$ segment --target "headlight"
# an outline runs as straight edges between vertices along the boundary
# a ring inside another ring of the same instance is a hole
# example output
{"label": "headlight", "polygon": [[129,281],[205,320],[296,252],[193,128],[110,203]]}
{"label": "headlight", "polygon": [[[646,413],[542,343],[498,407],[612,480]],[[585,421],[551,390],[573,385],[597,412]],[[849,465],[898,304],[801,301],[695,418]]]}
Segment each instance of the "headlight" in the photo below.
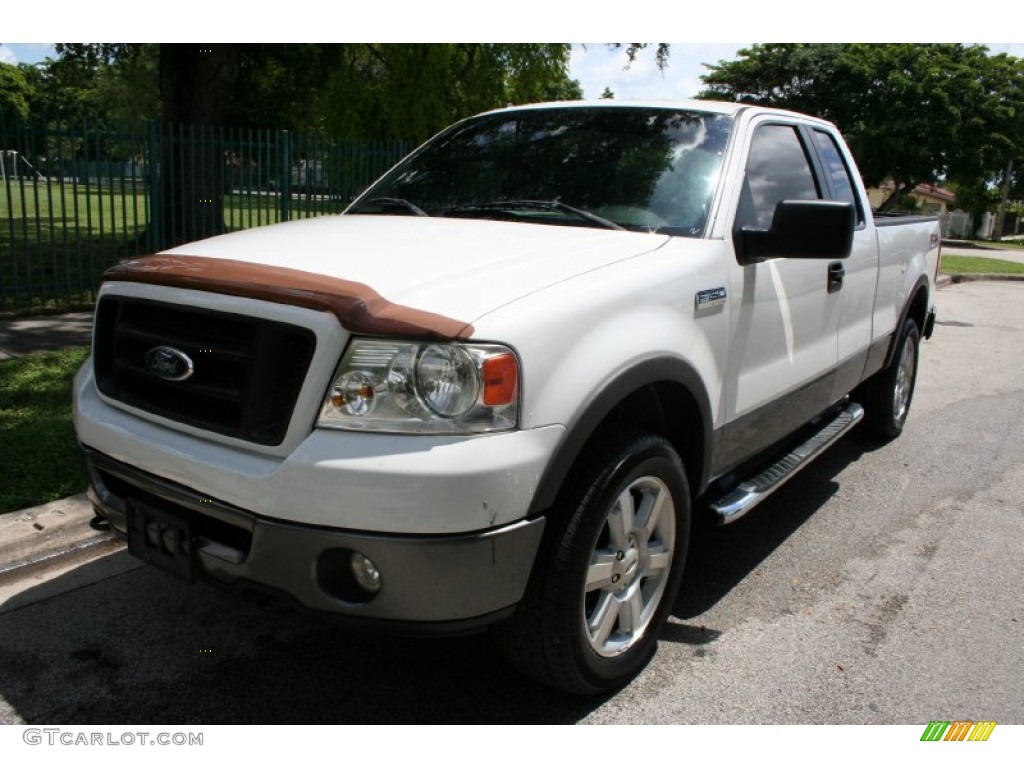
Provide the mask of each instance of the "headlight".
{"label": "headlight", "polygon": [[348,346],[325,398],[317,425],[321,427],[368,431],[449,434],[466,434],[514,429],[517,425],[519,364],[515,353],[503,346],[488,344],[411,343],[355,338]]}
{"label": "headlight", "polygon": [[470,353],[464,348],[459,346],[434,344],[420,351],[414,369],[414,380],[417,391],[423,402],[432,412],[440,416],[455,418],[466,414],[478,403],[480,391],[480,374]]}

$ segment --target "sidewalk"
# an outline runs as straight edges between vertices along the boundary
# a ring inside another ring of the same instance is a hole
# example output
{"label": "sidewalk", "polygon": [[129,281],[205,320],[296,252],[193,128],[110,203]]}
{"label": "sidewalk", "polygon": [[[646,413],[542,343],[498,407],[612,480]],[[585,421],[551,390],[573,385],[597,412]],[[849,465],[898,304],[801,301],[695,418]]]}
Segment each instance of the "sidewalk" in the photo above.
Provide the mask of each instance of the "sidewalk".
{"label": "sidewalk", "polygon": [[39,351],[55,350],[75,346],[87,346],[91,343],[92,321],[93,317],[91,312],[77,312],[59,315],[19,318],[8,320],[0,320],[0,361]]}

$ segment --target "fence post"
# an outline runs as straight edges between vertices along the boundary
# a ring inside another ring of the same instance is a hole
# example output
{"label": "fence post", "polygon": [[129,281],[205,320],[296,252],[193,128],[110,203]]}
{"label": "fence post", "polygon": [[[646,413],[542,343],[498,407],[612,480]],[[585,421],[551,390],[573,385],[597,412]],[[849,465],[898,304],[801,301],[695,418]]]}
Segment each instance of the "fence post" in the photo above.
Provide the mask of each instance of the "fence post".
{"label": "fence post", "polygon": [[280,179],[281,177],[280,189],[281,221],[289,221],[291,210],[290,136],[288,130],[278,131],[279,155],[281,159]]}
{"label": "fence post", "polygon": [[150,253],[155,253],[163,248],[163,212],[162,199],[163,195],[160,174],[160,165],[162,160],[159,140],[160,126],[156,121],[150,120],[146,122],[147,145],[145,163],[145,172],[147,197],[148,201],[147,244]]}

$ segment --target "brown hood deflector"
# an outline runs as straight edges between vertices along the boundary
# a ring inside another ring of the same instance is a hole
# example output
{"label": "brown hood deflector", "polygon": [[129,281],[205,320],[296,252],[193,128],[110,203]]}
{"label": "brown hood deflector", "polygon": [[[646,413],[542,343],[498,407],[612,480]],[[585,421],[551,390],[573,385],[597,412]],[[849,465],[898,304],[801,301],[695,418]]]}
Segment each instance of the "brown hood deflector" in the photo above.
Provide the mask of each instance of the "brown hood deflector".
{"label": "brown hood deflector", "polygon": [[474,330],[468,323],[432,313],[392,303],[365,284],[288,268],[224,259],[178,255],[157,254],[123,262],[107,270],[102,281],[126,281],[212,292],[298,306],[333,313],[345,329],[353,333],[444,340],[468,339]]}

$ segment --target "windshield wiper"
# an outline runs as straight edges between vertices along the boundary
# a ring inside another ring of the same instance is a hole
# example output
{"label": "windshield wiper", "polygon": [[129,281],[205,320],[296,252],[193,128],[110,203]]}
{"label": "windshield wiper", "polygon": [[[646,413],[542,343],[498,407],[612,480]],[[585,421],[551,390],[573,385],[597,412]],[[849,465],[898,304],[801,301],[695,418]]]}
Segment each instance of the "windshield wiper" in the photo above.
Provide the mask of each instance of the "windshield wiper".
{"label": "windshield wiper", "polygon": [[410,212],[418,216],[430,216],[425,211],[413,203],[402,198],[386,197],[377,197],[359,203],[357,207],[349,210],[348,213],[356,213],[358,209],[365,206],[376,205],[387,208],[400,208]]}
{"label": "windshield wiper", "polygon": [[585,210],[567,204],[557,200],[550,201],[536,200],[508,200],[453,207],[442,212],[443,216],[475,213],[479,212],[494,211],[534,210],[553,211],[571,214],[604,228],[625,231],[625,228],[612,221]]}

